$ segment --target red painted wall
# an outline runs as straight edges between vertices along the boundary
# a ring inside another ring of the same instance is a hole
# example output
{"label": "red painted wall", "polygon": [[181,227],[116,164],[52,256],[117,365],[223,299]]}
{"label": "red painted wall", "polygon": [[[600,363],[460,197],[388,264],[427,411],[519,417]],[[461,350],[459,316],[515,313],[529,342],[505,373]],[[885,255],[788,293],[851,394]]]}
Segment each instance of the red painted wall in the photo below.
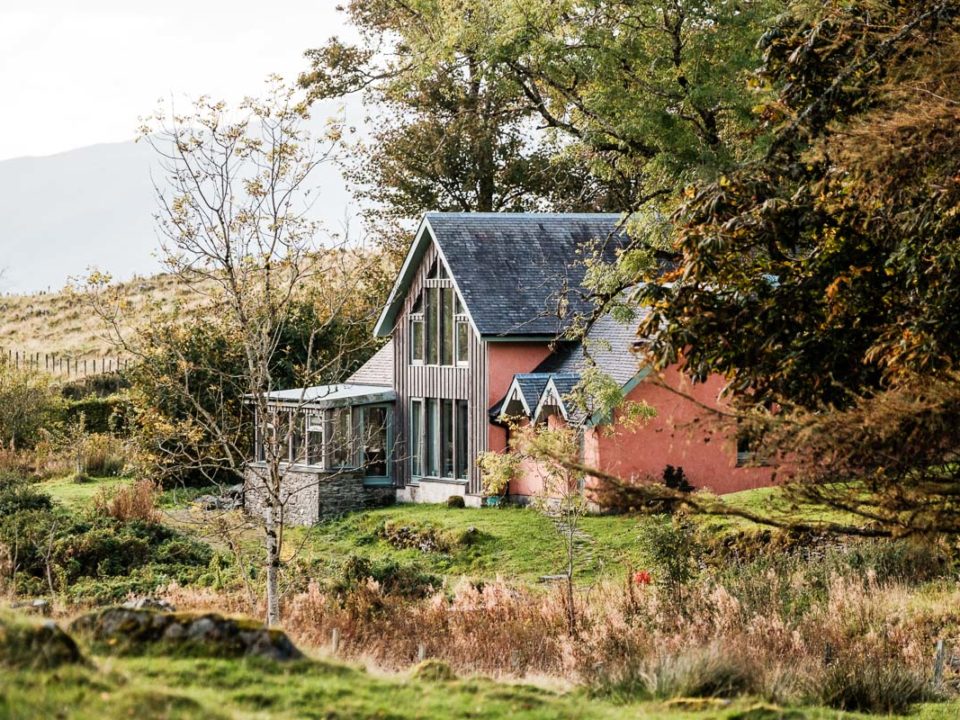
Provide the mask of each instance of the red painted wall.
{"label": "red painted wall", "polygon": [[[549,342],[486,342],[487,362],[487,388],[488,392],[487,405],[488,409],[502,399],[512,382],[514,374],[530,372],[538,366],[550,353]],[[487,450],[501,451],[506,448],[507,438],[505,428],[490,424],[488,428],[488,441]]]}
{"label": "red painted wall", "polygon": [[[645,401],[657,410],[657,416],[634,431],[621,428],[610,435],[608,425],[586,430],[584,440],[584,463],[625,479],[660,479],[667,464],[682,467],[689,481],[698,489],[708,489],[720,494],[770,485],[773,481],[774,469],[767,467],[736,467],[736,445],[729,426],[700,405],[723,409],[719,396],[725,382],[719,377],[711,377],[707,382],[694,385],[675,368],[669,368],[658,377],[669,387],[684,393],[688,398],[657,385],[651,375],[627,395],[630,401]],[[541,491],[542,485],[536,468],[531,467],[522,479],[512,484],[510,493],[531,496]]]}
{"label": "red painted wall", "polygon": [[771,484],[773,480],[773,467],[736,467],[736,444],[731,425],[699,405],[723,410],[719,396],[724,386],[723,378],[712,376],[704,383],[694,384],[673,366],[659,375],[662,383],[684,394],[680,395],[656,384],[656,379],[652,375],[640,383],[627,397],[633,401],[645,401],[657,410],[657,416],[635,431],[621,430],[610,436],[602,427],[591,429],[585,439],[585,456],[597,463],[600,469],[623,478],[661,478],[666,464],[682,467],[689,481],[698,489],[708,489],[719,494],[741,491]]}

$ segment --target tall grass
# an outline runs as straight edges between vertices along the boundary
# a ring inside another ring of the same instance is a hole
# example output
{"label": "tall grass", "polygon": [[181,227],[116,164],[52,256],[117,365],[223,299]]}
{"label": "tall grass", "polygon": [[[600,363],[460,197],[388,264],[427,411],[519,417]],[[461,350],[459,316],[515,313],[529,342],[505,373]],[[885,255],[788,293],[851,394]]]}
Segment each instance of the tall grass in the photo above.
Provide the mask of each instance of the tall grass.
{"label": "tall grass", "polygon": [[157,508],[160,492],[158,487],[152,480],[140,479],[131,484],[111,490],[103,487],[93,498],[93,509],[96,514],[111,517],[122,522],[138,521],[149,522],[159,522],[160,514]]}
{"label": "tall grass", "polygon": [[[863,566],[863,548],[836,550],[815,559],[789,558],[704,573],[684,588],[684,608],[677,605],[673,588],[629,582],[594,587],[578,596],[580,626],[575,636],[568,634],[563,593],[525,589],[502,582],[478,584],[465,581],[420,601],[397,596],[371,578],[343,593],[315,583],[285,599],[283,626],[303,645],[326,647],[337,630],[339,654],[396,669],[416,663],[421,654],[445,661],[462,674],[478,672],[499,676],[551,675],[587,685],[596,694],[614,698],[730,697],[745,694],[780,703],[816,703],[849,710],[903,712],[916,702],[934,697],[931,683],[935,639],[960,635],[960,589],[944,581],[927,583],[923,590],[902,576],[909,568],[891,571],[888,552],[900,553],[907,563],[911,555],[892,545]],[[174,587],[168,589],[169,600],[182,607],[225,607],[223,595]],[[875,568],[888,566],[882,579]],[[847,564],[831,553],[846,555]]]}

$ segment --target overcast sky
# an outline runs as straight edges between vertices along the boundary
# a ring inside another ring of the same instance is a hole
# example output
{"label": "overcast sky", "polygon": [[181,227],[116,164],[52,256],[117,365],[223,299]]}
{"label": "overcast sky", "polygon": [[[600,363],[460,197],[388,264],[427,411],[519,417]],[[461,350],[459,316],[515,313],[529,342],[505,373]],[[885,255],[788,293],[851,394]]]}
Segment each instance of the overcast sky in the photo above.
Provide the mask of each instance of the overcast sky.
{"label": "overcast sky", "polygon": [[135,136],[138,118],[155,109],[158,99],[206,94],[232,101],[258,92],[264,77],[273,72],[292,80],[306,67],[303,50],[320,45],[329,35],[351,36],[333,0],[165,0],[156,4],[126,0],[3,0],[0,4],[0,105],[4,110],[0,136],[0,160],[27,155],[45,155],[96,143],[123,141]]}

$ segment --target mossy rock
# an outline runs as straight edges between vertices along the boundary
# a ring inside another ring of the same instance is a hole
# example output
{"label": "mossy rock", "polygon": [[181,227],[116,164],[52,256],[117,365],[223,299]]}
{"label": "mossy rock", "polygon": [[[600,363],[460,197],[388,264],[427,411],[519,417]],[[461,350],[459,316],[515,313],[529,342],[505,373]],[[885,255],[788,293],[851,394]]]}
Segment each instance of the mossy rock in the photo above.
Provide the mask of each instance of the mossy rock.
{"label": "mossy rock", "polygon": [[42,670],[53,669],[65,665],[85,663],[84,659],[75,641],[57,625],[52,620],[37,624],[18,618],[0,616],[0,666],[16,669],[31,669]]}
{"label": "mossy rock", "polygon": [[124,655],[164,655],[219,658],[260,657],[278,661],[296,660],[304,657],[282,631],[267,628],[253,620],[228,618],[212,613],[202,614],[159,612],[153,610],[112,607],[90,613],[77,618],[70,626],[72,632],[91,643],[99,653]]}
{"label": "mossy rock", "polygon": [[421,662],[413,668],[412,675],[414,679],[426,682],[448,682],[456,679],[456,674],[448,664],[438,659],[428,659]]}

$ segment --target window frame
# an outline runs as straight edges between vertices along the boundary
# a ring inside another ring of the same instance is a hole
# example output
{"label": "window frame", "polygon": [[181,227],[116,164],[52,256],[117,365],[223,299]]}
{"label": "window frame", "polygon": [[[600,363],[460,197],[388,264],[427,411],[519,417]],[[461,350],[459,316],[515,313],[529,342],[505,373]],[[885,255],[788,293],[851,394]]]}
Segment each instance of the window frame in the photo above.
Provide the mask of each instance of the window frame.
{"label": "window frame", "polygon": [[[467,483],[470,476],[470,410],[468,401],[464,399],[425,397],[410,399],[409,424],[410,446],[410,482],[416,485],[422,480]],[[419,411],[419,428],[414,418]],[[449,424],[446,416],[449,410]],[[449,473],[447,466],[449,459]]]}
{"label": "window frame", "polygon": [[[391,405],[384,403],[370,404],[351,406],[351,426],[354,433],[352,440],[354,445],[353,452],[356,467],[363,471],[364,480],[382,480],[391,478],[392,463],[391,456],[392,434],[392,418]],[[373,410],[383,410],[384,416],[384,474],[371,475],[367,471],[367,458],[366,454],[367,446],[366,434],[367,412]]]}

